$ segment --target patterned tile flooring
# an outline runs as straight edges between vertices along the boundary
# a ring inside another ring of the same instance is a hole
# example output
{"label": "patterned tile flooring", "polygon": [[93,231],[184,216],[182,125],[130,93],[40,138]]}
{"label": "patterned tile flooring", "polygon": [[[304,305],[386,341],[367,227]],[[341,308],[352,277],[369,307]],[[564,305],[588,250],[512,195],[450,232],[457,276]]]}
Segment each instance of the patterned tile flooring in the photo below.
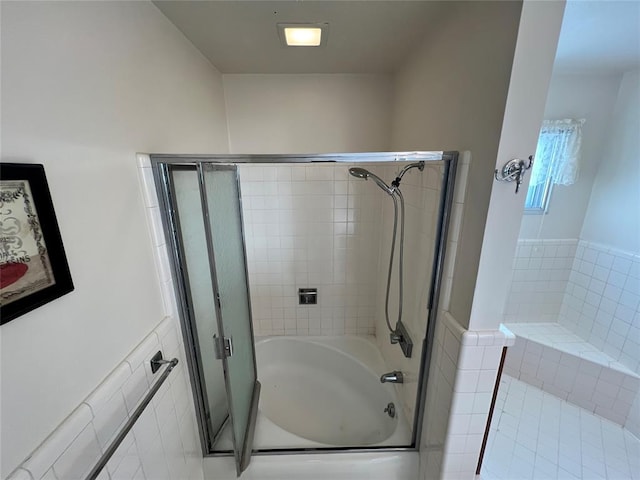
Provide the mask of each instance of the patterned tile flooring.
{"label": "patterned tile flooring", "polygon": [[558,479],[611,480],[640,480],[640,440],[618,425],[532,386],[503,374],[481,473],[482,480]]}

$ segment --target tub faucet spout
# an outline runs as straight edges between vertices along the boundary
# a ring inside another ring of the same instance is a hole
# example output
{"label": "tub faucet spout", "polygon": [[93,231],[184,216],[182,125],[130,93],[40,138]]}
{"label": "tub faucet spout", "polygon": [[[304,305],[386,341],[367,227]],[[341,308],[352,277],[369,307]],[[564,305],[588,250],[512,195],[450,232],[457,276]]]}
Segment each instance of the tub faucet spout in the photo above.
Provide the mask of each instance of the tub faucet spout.
{"label": "tub faucet spout", "polygon": [[380,378],[381,383],[403,383],[403,376],[402,372],[398,371],[392,371],[394,372],[384,373]]}

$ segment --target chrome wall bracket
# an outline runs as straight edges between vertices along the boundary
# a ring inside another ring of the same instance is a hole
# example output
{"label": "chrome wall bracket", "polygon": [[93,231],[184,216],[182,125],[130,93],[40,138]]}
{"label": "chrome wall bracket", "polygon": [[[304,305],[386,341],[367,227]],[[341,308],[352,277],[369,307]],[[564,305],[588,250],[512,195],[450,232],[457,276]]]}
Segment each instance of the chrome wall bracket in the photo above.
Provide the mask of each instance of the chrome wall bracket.
{"label": "chrome wall bracket", "polygon": [[528,156],[528,162],[522,159],[518,159],[516,158],[509,161],[503,166],[502,170],[496,169],[494,172],[495,179],[501,182],[511,182],[516,181],[516,186],[515,193],[517,194],[524,178],[525,172],[531,168],[533,164],[533,156]]}
{"label": "chrome wall bracket", "polygon": [[167,364],[171,364],[173,360],[165,360],[163,357],[162,351],[159,351],[151,358],[150,363],[151,369],[154,374],[160,369],[162,365]]}

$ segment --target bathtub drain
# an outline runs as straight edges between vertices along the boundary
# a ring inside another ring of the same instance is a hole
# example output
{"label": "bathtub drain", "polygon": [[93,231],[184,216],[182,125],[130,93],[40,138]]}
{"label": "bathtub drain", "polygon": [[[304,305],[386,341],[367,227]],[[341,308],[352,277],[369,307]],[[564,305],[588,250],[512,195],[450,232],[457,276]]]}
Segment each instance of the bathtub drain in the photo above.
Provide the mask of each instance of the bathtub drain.
{"label": "bathtub drain", "polygon": [[395,418],[396,413],[395,408],[395,406],[393,402],[390,402],[384,410],[391,418]]}

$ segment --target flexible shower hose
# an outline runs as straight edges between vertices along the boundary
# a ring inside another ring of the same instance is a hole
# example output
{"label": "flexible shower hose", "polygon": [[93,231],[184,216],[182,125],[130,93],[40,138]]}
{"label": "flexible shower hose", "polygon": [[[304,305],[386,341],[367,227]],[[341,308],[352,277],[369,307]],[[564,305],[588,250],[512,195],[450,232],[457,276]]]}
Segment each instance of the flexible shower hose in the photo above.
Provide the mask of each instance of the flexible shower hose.
{"label": "flexible shower hose", "polygon": [[388,329],[391,333],[395,333],[395,329],[392,328],[389,317],[389,304],[391,280],[393,268],[398,219],[398,200],[395,195],[400,199],[400,234],[399,257],[399,295],[398,318],[396,325],[401,321],[402,317],[403,295],[403,256],[404,234],[405,212],[403,195],[398,186],[394,190],[392,196],[394,204],[394,216],[393,231],[386,291],[385,310],[385,317]]}

